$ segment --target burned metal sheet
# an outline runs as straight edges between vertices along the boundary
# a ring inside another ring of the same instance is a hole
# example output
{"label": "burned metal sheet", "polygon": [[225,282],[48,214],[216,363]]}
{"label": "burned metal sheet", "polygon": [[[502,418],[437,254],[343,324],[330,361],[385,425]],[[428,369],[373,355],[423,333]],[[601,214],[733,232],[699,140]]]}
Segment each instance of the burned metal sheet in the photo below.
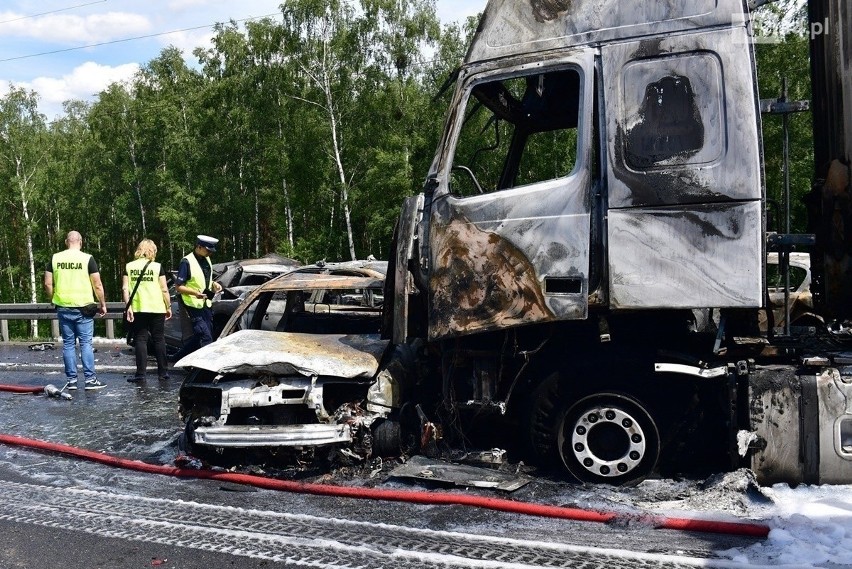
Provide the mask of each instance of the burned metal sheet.
{"label": "burned metal sheet", "polygon": [[430,280],[430,292],[432,296],[429,333],[432,338],[521,324],[526,320],[533,321],[552,318],[552,314],[547,307],[534,268],[520,251],[507,240],[494,233],[480,230],[474,225],[458,219],[451,219],[448,224],[436,224],[433,234],[434,268]]}
{"label": "burned metal sheet", "polygon": [[[509,79],[526,79],[569,68],[577,80],[573,85],[575,100],[579,100],[580,114],[577,118],[577,152],[574,170],[566,175],[468,197],[452,196],[446,173],[439,173],[429,223],[430,294],[429,337],[434,339],[540,322],[586,318],[588,313],[592,179],[589,165],[592,160],[592,125],[594,52],[579,50],[556,58],[549,58],[546,65],[518,64],[510,68],[496,66],[464,79],[468,95],[474,82],[478,85]],[[462,114],[457,114],[446,130],[444,152],[459,141]],[[436,161],[436,167],[449,171],[454,157],[442,154]]]}
{"label": "burned metal sheet", "polygon": [[830,484],[847,483],[852,462],[852,377],[844,374],[844,368],[825,367],[797,376],[792,366],[777,366],[760,369],[750,383],[750,410],[752,430],[751,465],[760,483],[766,485],[782,482],[791,483]]}
{"label": "burned metal sheet", "polygon": [[[749,41],[745,28],[731,28],[702,34],[660,38],[607,46],[602,49],[604,73],[609,80],[605,82],[608,140],[608,202],[610,208],[640,207],[762,199],[763,185],[759,149],[759,118],[754,101],[754,79],[751,66],[742,63],[742,45]],[[732,108],[733,101],[749,101]]]}
{"label": "burned metal sheet", "polygon": [[467,62],[477,61],[587,43],[628,38],[654,34],[669,34],[701,26],[731,26],[734,21],[742,20],[743,5],[740,0],[663,0],[626,3],[616,0],[490,0],[468,54]]}
{"label": "burned metal sheet", "polygon": [[391,471],[390,476],[409,478],[444,483],[464,487],[490,488],[510,492],[517,490],[531,481],[528,477],[518,474],[512,474],[492,469],[451,463],[418,455],[415,455],[403,464]]}
{"label": "burned metal sheet", "polygon": [[370,379],[376,375],[381,358],[389,344],[389,340],[381,340],[378,335],[307,334],[255,330],[240,330],[194,352],[177,362],[174,366],[186,368],[193,367],[219,373],[255,373],[259,370],[278,375],[329,376],[356,379]]}
{"label": "burned metal sheet", "polygon": [[617,309],[651,308],[737,307],[761,307],[763,302],[761,202],[674,207],[614,210],[609,213],[610,304]]}
{"label": "burned metal sheet", "polygon": [[269,290],[278,290],[282,291],[303,290],[350,289],[383,288],[383,280],[377,276],[356,276],[332,274],[320,274],[304,273],[302,274],[291,274],[271,282],[264,289]]}
{"label": "burned metal sheet", "polygon": [[643,169],[666,162],[677,156],[694,156],[705,146],[705,136],[704,127],[697,104],[694,90],[688,77],[680,76],[665,76],[658,80],[646,84],[644,97],[639,110],[639,121],[625,134],[626,162],[635,169]]}

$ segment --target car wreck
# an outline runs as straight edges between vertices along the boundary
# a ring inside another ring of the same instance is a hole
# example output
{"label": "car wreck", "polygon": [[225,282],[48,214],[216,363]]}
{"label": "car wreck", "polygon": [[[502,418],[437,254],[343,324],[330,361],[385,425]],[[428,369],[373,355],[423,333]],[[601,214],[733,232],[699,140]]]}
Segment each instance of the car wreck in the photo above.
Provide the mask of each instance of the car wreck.
{"label": "car wreck", "polygon": [[386,264],[378,262],[357,262],[308,266],[260,285],[237,307],[218,340],[178,361],[176,365],[189,371],[180,391],[180,418],[186,423],[185,440],[188,452],[209,460],[234,456],[238,460],[278,458],[311,461],[322,448],[344,448],[362,458],[380,454],[398,454],[400,444],[396,422],[386,420],[394,409],[395,386],[407,366],[396,365],[404,348],[391,349],[389,340],[380,338]]}
{"label": "car wreck", "polygon": [[[771,326],[783,332],[786,323],[789,305],[789,318],[790,326],[822,326],[826,323],[823,318],[814,312],[813,296],[810,289],[811,283],[811,272],[810,253],[794,252],[788,254],[789,283],[785,283],[784,271],[781,265],[781,259],[779,253],[768,253],[767,258],[767,281],[768,303],[771,310],[767,310],[764,318],[759,321],[763,331]],[[771,314],[772,323],[765,322]]]}

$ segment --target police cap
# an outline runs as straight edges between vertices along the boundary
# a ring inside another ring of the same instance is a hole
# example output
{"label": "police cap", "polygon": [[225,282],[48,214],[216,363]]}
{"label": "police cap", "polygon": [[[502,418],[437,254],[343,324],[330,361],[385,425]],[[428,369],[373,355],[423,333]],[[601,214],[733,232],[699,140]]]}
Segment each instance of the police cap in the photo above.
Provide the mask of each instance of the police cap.
{"label": "police cap", "polygon": [[219,240],[215,238],[205,235],[197,235],[197,240],[196,244],[205,248],[209,251],[215,252]]}

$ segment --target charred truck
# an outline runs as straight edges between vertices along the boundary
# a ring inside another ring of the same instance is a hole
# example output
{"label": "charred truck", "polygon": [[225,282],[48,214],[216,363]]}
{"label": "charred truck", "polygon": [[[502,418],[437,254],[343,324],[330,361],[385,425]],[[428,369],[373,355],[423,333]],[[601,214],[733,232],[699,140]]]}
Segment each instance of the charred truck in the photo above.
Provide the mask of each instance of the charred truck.
{"label": "charred truck", "polygon": [[[458,445],[502,445],[511,440],[516,457],[562,468],[581,481],[625,484],[650,475],[752,468],[761,482],[849,483],[852,479],[852,337],[842,323],[852,315],[850,160],[852,153],[852,9],[846,0],[811,0],[810,18],[828,25],[811,43],[817,179],[808,203],[812,236],[792,235],[768,224],[759,100],[748,6],[743,0],[645,0],[629,3],[612,0],[490,0],[461,69],[439,147],[421,195],[407,199],[397,226],[385,295],[385,335],[396,344],[419,345],[426,379],[406,385],[376,385],[371,395],[393,392],[402,425],[415,425],[424,445],[442,437]],[[814,311],[779,328],[767,299],[767,257],[774,252],[786,269],[792,249],[812,253]]]}

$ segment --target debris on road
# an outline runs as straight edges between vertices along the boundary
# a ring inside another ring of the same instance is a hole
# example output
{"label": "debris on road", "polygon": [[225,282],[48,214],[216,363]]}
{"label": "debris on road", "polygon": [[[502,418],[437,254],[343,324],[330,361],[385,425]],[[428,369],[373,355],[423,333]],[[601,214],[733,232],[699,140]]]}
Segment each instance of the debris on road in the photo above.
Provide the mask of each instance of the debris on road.
{"label": "debris on road", "polygon": [[44,394],[48,397],[57,398],[67,400],[72,400],[73,396],[69,393],[64,390],[64,388],[60,389],[52,384],[47,384],[44,388]]}
{"label": "debris on road", "polygon": [[390,472],[390,476],[414,478],[422,480],[442,482],[464,487],[490,488],[510,492],[517,490],[531,481],[529,477],[523,475],[509,473],[491,468],[487,468],[457,464],[416,455]]}

